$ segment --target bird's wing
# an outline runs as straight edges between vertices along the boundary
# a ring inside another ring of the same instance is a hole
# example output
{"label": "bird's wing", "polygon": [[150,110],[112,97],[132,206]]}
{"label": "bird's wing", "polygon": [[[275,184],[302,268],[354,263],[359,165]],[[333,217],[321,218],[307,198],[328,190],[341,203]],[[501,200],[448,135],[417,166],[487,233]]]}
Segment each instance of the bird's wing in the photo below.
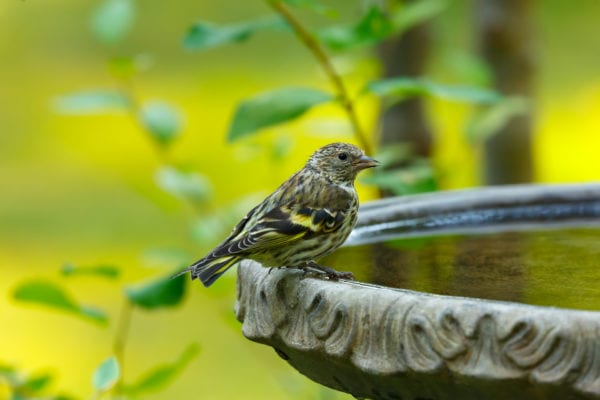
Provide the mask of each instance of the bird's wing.
{"label": "bird's wing", "polygon": [[245,224],[238,230],[236,226],[237,235],[231,235],[222,245],[217,248],[213,254],[218,257],[227,255],[269,250],[277,247],[289,245],[305,238],[335,231],[341,226],[346,216],[346,210],[335,210],[327,208],[295,207],[288,207],[284,206],[274,208],[267,212],[250,226],[244,226],[248,223],[243,221],[237,225]]}
{"label": "bird's wing", "polygon": [[248,223],[255,215],[258,211],[263,205],[262,203],[256,206],[248,212],[242,220],[234,227],[229,235],[223,242],[224,244],[233,240],[237,237],[243,234]]}

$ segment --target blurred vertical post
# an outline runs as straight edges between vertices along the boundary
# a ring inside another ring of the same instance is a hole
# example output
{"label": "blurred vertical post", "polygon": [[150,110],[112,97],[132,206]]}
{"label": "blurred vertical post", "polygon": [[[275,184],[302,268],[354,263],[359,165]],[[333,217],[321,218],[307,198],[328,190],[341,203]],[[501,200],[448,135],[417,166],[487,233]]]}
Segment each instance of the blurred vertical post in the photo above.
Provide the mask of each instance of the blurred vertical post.
{"label": "blurred vertical post", "polygon": [[[476,34],[478,51],[491,69],[495,88],[504,95],[511,95],[531,97],[532,87],[533,64],[531,24],[530,12],[532,7],[532,0],[476,0],[475,7]],[[514,117],[498,132],[485,142],[484,179],[487,185],[529,182],[533,179],[532,145],[532,112],[527,112]]]}
{"label": "blurred vertical post", "polygon": [[[406,143],[412,148],[413,154],[418,156],[429,157],[432,151],[432,134],[425,115],[422,98],[414,97],[402,101],[382,111],[380,118],[381,129],[380,144],[381,149],[390,144]],[[391,37],[380,44],[378,48],[378,53],[383,69],[382,73],[385,78],[401,76],[410,77],[415,77],[423,74],[430,48],[430,34],[428,23],[421,23],[395,37]],[[403,3],[409,3],[416,0],[408,0]]]}
{"label": "blurred vertical post", "polygon": [[[432,155],[433,142],[432,135],[425,113],[422,97],[416,96],[401,101],[381,111],[380,118],[381,133],[379,137],[379,148],[383,150],[387,146],[392,145],[405,144],[410,147],[412,155],[428,158]],[[428,22],[416,25],[396,36],[392,36],[381,43],[378,47],[378,55],[381,62],[383,78],[402,77],[418,77],[424,73],[425,68],[430,49],[431,36]],[[383,246],[374,246],[372,270],[374,278],[386,276],[387,263],[381,261],[390,253],[383,250]],[[394,193],[388,190],[380,189],[381,197],[393,197]],[[402,168],[401,162],[390,165],[385,165],[386,169]],[[390,0],[397,2],[408,3],[419,0]],[[407,278],[403,275],[395,278],[399,282]]]}

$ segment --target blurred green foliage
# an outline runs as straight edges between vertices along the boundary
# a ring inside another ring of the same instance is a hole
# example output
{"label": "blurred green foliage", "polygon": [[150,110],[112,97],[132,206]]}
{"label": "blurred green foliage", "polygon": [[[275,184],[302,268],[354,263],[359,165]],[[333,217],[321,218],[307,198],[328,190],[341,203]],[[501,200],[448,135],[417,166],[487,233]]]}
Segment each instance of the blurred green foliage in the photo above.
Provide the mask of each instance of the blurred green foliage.
{"label": "blurred green foliage", "polygon": [[489,104],[496,103],[501,99],[501,95],[493,90],[475,87],[465,86],[453,86],[438,84],[422,78],[416,78],[397,77],[370,82],[364,90],[383,97],[391,97],[394,102],[417,96],[432,96],[447,100]]}
{"label": "blurred green foliage", "polygon": [[98,276],[110,279],[116,279],[120,276],[121,272],[119,268],[115,266],[109,265],[80,266],[76,266],[70,263],[66,263],[62,266],[61,273],[64,276],[82,276],[86,275],[90,276]]}
{"label": "blurred green foliage", "polygon": [[227,138],[230,142],[245,136],[256,132],[263,128],[289,121],[300,116],[308,111],[312,107],[330,100],[332,96],[319,90],[304,88],[284,88],[259,94],[253,98],[242,101],[238,106],[234,114],[230,129]]}
{"label": "blurred green foliage", "polygon": [[[163,389],[179,375],[185,367],[199,353],[199,346],[192,342],[175,362],[154,367],[134,384],[122,384],[121,366],[123,362],[123,352],[129,335],[128,328],[131,317],[130,308],[135,306],[147,310],[155,310],[179,305],[184,298],[187,279],[184,275],[174,278],[169,275],[158,279],[133,286],[126,287],[124,291],[125,298],[120,325],[115,337],[114,353],[99,365],[92,375],[92,385],[98,396],[113,391],[115,397],[139,395],[141,393]],[[108,322],[107,314],[97,308],[78,304],[61,286],[52,282],[36,279],[21,283],[13,292],[14,299],[21,302],[38,304],[53,309],[67,312],[93,321],[105,326]],[[119,270],[110,266],[77,267],[67,264],[62,271],[66,277],[85,275],[113,279],[119,275]],[[13,397],[22,390],[29,391],[33,397],[45,386],[40,383],[35,385],[28,380],[25,384],[19,380],[8,380],[13,389]],[[27,395],[21,393],[19,399],[28,399]],[[49,374],[47,379],[52,379]]]}
{"label": "blurred green foliage", "polygon": [[[259,31],[272,30],[295,33],[298,40],[306,46],[327,75],[336,92],[329,94],[319,90],[304,88],[282,88],[262,93],[238,103],[232,119],[227,137],[231,141],[254,134],[267,127],[288,122],[301,116],[317,105],[331,101],[338,102],[347,112],[349,122],[353,127],[355,140],[369,152],[375,147],[370,138],[366,139],[355,111],[356,96],[349,95],[342,77],[335,68],[324,48],[342,52],[368,45],[373,46],[437,15],[446,7],[443,0],[429,0],[420,2],[398,3],[385,9],[379,4],[368,5],[361,18],[353,24],[332,24],[314,33],[287,8],[286,4],[296,7],[304,7],[318,12],[324,9],[319,2],[267,0],[278,15],[259,20],[227,25],[219,25],[205,21],[199,21],[190,29],[184,40],[185,47],[192,50],[205,50],[216,47],[246,41]],[[364,84],[363,94],[367,92],[386,99],[388,106],[409,97],[424,96],[481,104],[492,105],[501,101],[500,94],[488,88],[460,85],[445,85],[422,78],[394,77]],[[393,163],[403,163],[402,171],[375,171],[363,181],[400,195],[433,190],[437,188],[434,168],[427,159],[414,159],[403,151]],[[499,112],[497,107],[484,110],[468,131],[471,142],[476,143],[476,138],[487,138],[497,131],[513,116],[515,112]]]}
{"label": "blurred green foliage", "polygon": [[[48,386],[52,384],[53,376],[48,373],[24,374],[16,370],[14,367],[5,365],[0,365],[0,381],[6,381],[12,390],[12,399],[17,399],[40,398],[40,393],[43,393]],[[71,400],[72,398],[62,394],[49,397],[44,397],[50,400]]]}
{"label": "blurred green foliage", "polygon": [[192,343],[186,347],[175,361],[171,363],[166,363],[155,367],[147,372],[133,384],[124,386],[123,393],[128,396],[137,397],[142,394],[158,391],[163,389],[174,381],[178,376],[187,366],[200,352],[200,347],[197,343]]}
{"label": "blurred green foliage", "polygon": [[[329,83],[312,76],[315,63],[295,39],[288,24],[260,1],[224,8],[219,2],[182,2],[166,11],[163,1],[100,0],[92,4],[63,0],[49,6],[27,1],[0,5],[0,21],[13,30],[0,38],[8,83],[0,94],[3,105],[1,141],[3,195],[1,217],[3,290],[9,293],[8,306],[2,310],[4,363],[0,368],[0,397],[58,399],[95,397],[168,398],[186,397],[243,398],[250,396],[330,399],[346,397],[300,378],[269,351],[242,339],[232,313],[233,279],[226,280],[206,291],[169,276],[216,243],[262,195],[288,176],[314,148],[331,140],[353,140],[347,123],[332,118],[344,105]],[[376,157],[387,163],[410,164],[410,168],[365,176],[365,182],[402,194],[474,184],[471,154],[455,144],[466,138],[476,145],[494,133],[507,119],[531,106],[521,99],[501,98],[489,89],[489,73],[478,60],[456,51],[465,40],[464,5],[434,0],[413,2],[383,14],[375,2],[333,3],[311,0],[286,0],[291,12],[327,52],[338,75],[345,81],[362,123],[369,125],[378,99],[388,105],[406,96],[425,96],[436,112],[440,126],[460,133],[451,142],[443,131],[436,161],[413,159],[410,148],[381,149]],[[545,56],[552,68],[544,72],[560,79],[544,79],[544,94],[572,87],[575,79],[587,79],[584,90],[569,104],[560,97],[542,124],[549,144],[539,147],[539,157],[547,160],[542,180],[590,179],[598,176],[585,160],[596,160],[598,139],[582,133],[594,132],[594,125],[572,117],[595,109],[597,93],[590,73],[579,76],[560,60],[595,60],[597,52],[581,51],[572,43],[594,43],[597,24],[571,22],[571,29],[554,29],[560,21],[579,18],[576,9],[555,2],[543,7],[539,17],[549,44],[562,45],[560,55],[549,51]],[[369,49],[380,40],[433,17],[446,35],[440,35],[436,61],[429,78],[374,81],[376,67]],[[50,103],[58,114],[73,116],[69,120],[52,117]],[[95,41],[88,40],[83,31],[86,21]],[[58,278],[55,273],[66,259],[76,262],[64,265]],[[447,105],[444,100],[465,101],[469,104]],[[362,199],[374,196],[361,186]],[[226,144],[227,131],[236,144]],[[215,104],[228,104],[226,113]],[[301,125],[305,116],[314,125]],[[58,316],[37,309],[59,311]],[[202,358],[196,341],[202,340]],[[177,378],[188,383],[178,388]],[[238,22],[217,23],[218,19]]]}
{"label": "blurred green foliage", "polygon": [[115,356],[111,356],[102,362],[94,372],[92,378],[92,385],[97,392],[105,392],[111,389],[116,385],[120,378],[121,368],[117,359]]}
{"label": "blurred green foliage", "polygon": [[101,3],[97,10],[93,13],[91,21],[91,28],[97,39],[104,44],[114,45],[124,38],[127,33],[131,30],[135,16],[135,9],[136,5],[134,0],[106,0]]}
{"label": "blurred green foliage", "polygon": [[261,19],[234,24],[220,25],[214,23],[202,21],[197,22],[191,26],[184,38],[183,43],[184,47],[190,50],[205,50],[228,44],[239,43],[246,41],[259,32],[264,31],[288,31],[289,28],[285,21],[278,17],[269,17]]}
{"label": "blurred green foliage", "polygon": [[155,309],[163,307],[171,307],[179,304],[183,298],[187,281],[186,276],[182,275],[174,278],[170,276],[165,277],[143,285],[128,288],[125,290],[126,296],[132,304],[145,309]]}
{"label": "blurred green foliage", "polygon": [[13,295],[14,299],[22,302],[39,304],[63,311],[71,313],[80,317],[86,318],[104,325],[107,323],[107,317],[104,312],[94,307],[78,304],[63,288],[52,282],[37,279],[30,280],[21,284],[14,290]]}

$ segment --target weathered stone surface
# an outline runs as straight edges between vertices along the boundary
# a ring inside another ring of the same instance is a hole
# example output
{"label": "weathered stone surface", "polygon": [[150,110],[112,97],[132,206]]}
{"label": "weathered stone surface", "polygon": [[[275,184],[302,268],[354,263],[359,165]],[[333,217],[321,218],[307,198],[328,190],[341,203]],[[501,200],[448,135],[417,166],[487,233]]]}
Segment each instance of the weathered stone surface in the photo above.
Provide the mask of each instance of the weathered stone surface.
{"label": "weathered stone surface", "polygon": [[[350,281],[332,282],[303,276],[300,271],[283,269],[271,271],[252,261],[245,261],[238,267],[238,294],[236,314],[245,336],[251,340],[271,346],[293,367],[315,381],[358,397],[377,399],[600,399],[600,311],[583,311],[468,298],[435,295]],[[469,224],[477,224],[469,210],[474,206],[490,223],[507,221],[513,227],[521,220],[533,221],[559,217],[562,223],[582,219],[589,222],[600,215],[600,185],[549,186],[522,186],[457,192],[446,194],[424,195],[421,202],[409,198],[383,201],[365,207],[356,242],[370,241],[372,235],[387,237],[386,222],[413,220],[413,227],[407,225],[409,236],[423,227],[427,233],[439,222],[455,222],[466,214]]]}
{"label": "weathered stone surface", "polygon": [[249,339],[271,346],[297,370],[321,384],[362,397],[380,399],[522,399],[540,398],[557,399],[582,398],[600,398],[600,312],[588,312],[427,294],[375,286],[356,282],[332,282],[311,278],[302,278],[301,272],[283,269],[270,271],[254,262],[245,262],[239,267],[236,315],[243,324],[243,333]]}

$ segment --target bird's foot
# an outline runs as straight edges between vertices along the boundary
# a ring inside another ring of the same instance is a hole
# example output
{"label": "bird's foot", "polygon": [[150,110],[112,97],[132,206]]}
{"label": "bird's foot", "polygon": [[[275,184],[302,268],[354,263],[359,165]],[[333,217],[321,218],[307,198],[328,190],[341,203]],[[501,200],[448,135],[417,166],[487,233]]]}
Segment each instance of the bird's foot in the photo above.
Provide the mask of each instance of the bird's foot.
{"label": "bird's foot", "polygon": [[284,266],[278,266],[276,267],[269,267],[267,275],[269,275],[274,269],[279,270],[283,268],[287,268]]}
{"label": "bird's foot", "polygon": [[316,273],[319,275],[325,275],[328,279],[333,281],[337,281],[341,279],[354,280],[354,275],[350,272],[342,271],[338,271],[329,267],[320,265],[313,261],[311,261],[299,265],[294,267],[294,268],[302,270],[305,276],[312,273]]}

